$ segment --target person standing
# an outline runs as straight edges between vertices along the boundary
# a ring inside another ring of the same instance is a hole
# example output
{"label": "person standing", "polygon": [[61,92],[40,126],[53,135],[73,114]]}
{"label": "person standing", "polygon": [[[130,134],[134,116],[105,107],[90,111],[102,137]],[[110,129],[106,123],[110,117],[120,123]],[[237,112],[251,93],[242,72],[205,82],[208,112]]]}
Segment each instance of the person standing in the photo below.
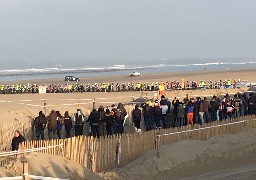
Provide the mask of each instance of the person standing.
{"label": "person standing", "polygon": [[118,120],[117,118],[118,124],[118,133],[120,134],[124,133],[124,123],[125,117],[127,114],[127,112],[122,103],[119,103],[117,107],[117,116]]}
{"label": "person standing", "polygon": [[175,127],[173,117],[173,108],[170,101],[168,101],[168,105],[167,103],[168,109],[166,113],[166,116],[167,128],[174,127]]}
{"label": "person standing", "polygon": [[165,97],[164,95],[161,96],[160,107],[162,111],[161,114],[162,119],[161,117],[163,125],[164,130],[165,128],[166,130],[167,126],[166,114],[168,110],[168,101]]}
{"label": "person standing", "polygon": [[200,101],[200,97],[197,97],[195,102],[194,98],[193,100],[192,98],[192,103],[194,107],[193,114],[193,120],[194,124],[198,124],[199,122],[199,113]]}
{"label": "person standing", "polygon": [[111,113],[113,120],[113,132],[114,134],[118,134],[117,127],[118,127],[117,116],[117,110],[115,105],[114,104],[110,107],[112,107]]}
{"label": "person standing", "polygon": [[41,137],[41,140],[44,140],[44,131],[47,124],[47,120],[46,120],[45,116],[41,110],[39,113],[39,116],[35,118],[34,123],[34,124],[36,131],[36,139],[39,140],[40,140]]}
{"label": "person standing", "polygon": [[136,103],[135,108],[132,112],[133,123],[134,122],[135,123],[136,131],[139,132],[141,131],[140,125],[141,121],[141,117],[142,113],[140,109],[139,108],[139,104],[138,106]]}
{"label": "person standing", "polygon": [[63,118],[59,111],[56,111],[57,117],[57,135],[60,140],[61,138],[61,132],[63,124]]}
{"label": "person standing", "polygon": [[200,100],[199,111],[199,124],[201,124],[201,125],[205,122],[204,111],[204,100]]}
{"label": "person standing", "polygon": [[185,109],[182,103],[183,102],[179,102],[179,106],[177,108],[177,119],[175,127],[176,126],[177,127],[184,126],[184,121],[185,113]]}
{"label": "person standing", "polygon": [[70,138],[71,136],[72,122],[70,115],[69,117],[69,113],[67,110],[64,115],[64,123],[66,134],[66,138]]}
{"label": "person standing", "polygon": [[99,128],[99,132],[100,136],[105,136],[106,134],[106,125],[105,127],[106,123],[106,111],[105,113],[104,108],[103,106],[99,106],[98,111],[100,114]]}
{"label": "person standing", "polygon": [[47,119],[48,119],[48,126],[47,124],[48,132],[48,137],[50,140],[55,138],[55,136],[57,128],[57,115],[55,110],[52,110]]}
{"label": "person standing", "polygon": [[91,127],[92,135],[93,137],[97,137],[101,136],[99,134],[99,127],[98,127],[100,119],[100,113],[95,109],[93,109],[93,110],[90,114],[88,118],[87,123],[88,121]]}
{"label": "person standing", "polygon": [[105,123],[106,121],[106,126],[107,136],[109,136],[113,135],[113,117],[109,109],[106,109],[106,118]]}
{"label": "person standing", "polygon": [[76,112],[74,120],[75,124],[75,136],[78,136],[83,135],[83,129],[84,121],[84,117],[85,117],[81,110],[82,109],[77,109],[77,114]]}
{"label": "person standing", "polygon": [[209,123],[210,121],[210,116],[209,112],[210,104],[206,97],[204,97],[203,108],[205,120],[206,123]]}
{"label": "person standing", "polygon": [[211,121],[216,121],[217,119],[217,112],[218,108],[219,108],[217,103],[216,100],[217,97],[215,96],[213,96],[212,100],[210,102],[210,107]]}
{"label": "person standing", "polygon": [[[179,105],[179,103],[180,103],[178,99],[176,99],[176,96],[172,102],[173,106],[173,116],[174,114],[173,120],[176,127],[177,122],[176,124],[177,118],[177,109]],[[180,124],[179,125],[180,127]]]}
{"label": "person standing", "polygon": [[194,107],[191,101],[189,101],[185,109],[186,113],[187,121],[187,125],[191,124],[192,126],[193,124],[193,117]]}
{"label": "person standing", "polygon": [[158,100],[156,100],[153,110],[154,116],[154,120],[156,125],[156,129],[161,129],[161,122],[160,124],[161,119],[162,111],[158,103]]}
{"label": "person standing", "polygon": [[152,130],[152,122],[153,110],[152,106],[148,106],[150,105],[150,102],[147,102],[145,106],[143,108],[143,114],[145,126],[146,131]]}
{"label": "person standing", "polygon": [[13,137],[11,145],[12,149],[12,151],[18,151],[19,145],[21,143],[25,141],[26,141],[24,137],[22,136],[18,130],[17,129],[14,133],[14,137]]}

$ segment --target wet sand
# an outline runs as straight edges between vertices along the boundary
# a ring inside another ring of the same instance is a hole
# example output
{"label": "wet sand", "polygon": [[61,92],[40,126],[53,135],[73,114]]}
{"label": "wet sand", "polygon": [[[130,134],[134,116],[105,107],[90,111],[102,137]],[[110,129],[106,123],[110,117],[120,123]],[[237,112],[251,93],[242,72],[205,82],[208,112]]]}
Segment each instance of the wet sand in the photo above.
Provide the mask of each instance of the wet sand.
{"label": "wet sand", "polygon": [[[128,73],[127,76],[123,75],[109,76],[99,76],[83,77],[79,77],[81,81],[79,83],[85,84],[92,83],[113,82],[113,83],[142,82],[148,82],[175,81],[179,81],[183,78],[186,80],[192,81],[192,80],[196,81],[205,80],[207,81],[212,80],[217,80],[216,81],[228,79],[239,79],[243,80],[256,81],[255,76],[256,78],[256,69],[250,69],[246,70],[241,70],[213,71],[206,71],[190,72],[174,73],[142,74],[138,77],[129,77]],[[64,80],[65,75],[63,75],[63,79],[48,79],[26,80],[2,82],[0,83],[2,84],[25,84],[29,83],[34,84],[62,84],[66,83]]]}

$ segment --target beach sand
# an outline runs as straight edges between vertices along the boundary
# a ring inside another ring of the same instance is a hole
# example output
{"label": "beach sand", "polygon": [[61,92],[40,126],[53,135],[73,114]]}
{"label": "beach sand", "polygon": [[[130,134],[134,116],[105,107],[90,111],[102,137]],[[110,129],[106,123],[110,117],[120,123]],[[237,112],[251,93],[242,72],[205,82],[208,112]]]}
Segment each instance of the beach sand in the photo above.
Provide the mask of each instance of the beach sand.
{"label": "beach sand", "polygon": [[[31,139],[33,133],[27,131],[31,130],[31,123],[33,118],[37,116],[39,111],[44,111],[44,101],[46,104],[46,114],[48,114],[52,109],[59,110],[63,115],[65,111],[69,111],[72,116],[76,111],[77,108],[81,108],[85,115],[89,114],[92,107],[92,101],[94,97],[96,100],[96,107],[102,105],[106,107],[120,102],[127,103],[139,97],[144,97],[153,98],[155,93],[155,92],[128,92],[113,92],[109,93],[101,92],[95,93],[80,93],[58,94],[0,94],[0,122],[2,123],[0,130],[2,135],[0,139],[0,151],[8,150],[13,134],[14,129],[20,130],[22,134],[24,134],[27,139]],[[230,71],[200,72],[176,73],[152,74],[146,74],[139,77],[133,78],[126,76],[89,77],[81,77],[81,83],[108,82],[141,82],[172,81],[177,80],[181,81],[182,77],[186,80],[193,80],[197,81],[202,80],[211,80],[238,79],[247,80],[251,82],[255,82],[256,72],[255,70],[245,70],[241,71]],[[232,93],[242,92],[247,89],[223,89],[221,90],[211,90],[201,91],[199,90],[173,91],[166,92],[166,96],[172,100],[175,96],[183,100],[187,93],[190,97],[202,96],[200,97]],[[200,147],[198,150],[193,150],[190,156],[183,156],[184,161],[192,161],[196,159],[195,152],[199,153],[203,153],[208,148],[213,149],[210,145],[206,143],[192,141],[194,142],[179,142],[184,146],[180,149],[191,150],[190,146],[195,147]],[[171,156],[170,159],[167,158],[163,159],[163,163],[168,163],[162,166],[167,168],[162,168],[159,166],[157,171],[149,172],[153,175],[158,171],[163,180],[165,176],[160,174],[165,170],[170,170],[169,165],[176,161],[178,162],[182,160],[171,161]],[[50,80],[37,80],[29,81],[29,83],[36,84],[47,83],[64,83],[63,79],[54,79]],[[162,147],[163,154],[170,154],[170,152],[177,153],[181,153],[179,147],[175,150]],[[143,161],[139,161],[142,167],[141,173],[148,170],[151,171],[152,165],[147,170],[147,165],[143,165]],[[19,129],[14,125],[22,122],[25,126]],[[9,82],[7,84],[24,83],[28,83],[27,81]],[[126,177],[125,170],[124,168],[124,175],[119,175],[117,172],[117,177]],[[132,106],[129,106],[129,110],[132,110]],[[133,171],[128,171],[129,175]],[[151,179],[151,175],[146,177]],[[139,170],[134,169],[135,173]],[[158,176],[152,176],[153,177],[158,178]]]}
{"label": "beach sand", "polygon": [[[83,179],[105,179],[109,180],[115,179],[126,180],[164,180],[173,179],[196,180],[202,180],[206,179],[217,180],[241,179],[248,180],[255,179],[256,169],[256,129],[249,129],[249,130],[235,134],[223,135],[216,136],[206,141],[192,140],[186,140],[160,147],[160,156],[158,159],[156,150],[151,150],[146,153],[134,161],[120,168],[108,172],[100,173],[93,173],[76,162],[68,160],[63,157],[50,155],[39,153],[33,153],[27,156],[29,164],[29,174],[33,175],[50,177],[67,178],[76,180]],[[22,167],[21,160],[17,159],[2,167],[0,167],[0,177],[6,177],[18,176],[22,174]]]}
{"label": "beach sand", "polygon": [[222,135],[214,137],[206,141],[190,140],[182,141],[168,145],[160,146],[160,158],[158,158],[156,150],[152,150],[143,155],[131,163],[119,169],[109,172],[100,175],[106,179],[119,179],[148,180],[152,180],[156,179],[161,180],[175,179],[200,180],[208,179],[215,180],[242,179],[250,180],[251,179],[255,179],[256,167],[256,138],[255,140],[256,133],[256,129],[250,129],[250,130],[236,134]]}
{"label": "beach sand", "polygon": [[[256,73],[255,69],[250,69],[246,70],[237,70],[215,71],[210,71],[184,72],[176,73],[178,72],[162,73],[156,73],[158,74],[153,73],[141,74],[141,76],[137,77],[130,77],[129,74],[125,75],[102,76],[97,76],[79,77],[81,81],[79,83],[85,84],[92,83],[112,82],[114,83],[141,82],[159,82],[164,81],[162,82],[171,81],[181,81],[182,77],[185,81],[187,80],[192,81],[192,80],[196,81],[205,80],[207,81],[212,80],[217,80],[216,81],[228,79],[239,79],[244,80],[255,81],[255,77]],[[64,74],[62,79],[58,79],[54,78],[50,79],[23,80],[15,81],[4,81],[0,83],[3,84],[28,84],[26,83],[35,84],[45,84],[43,83],[52,84],[63,84],[67,83],[64,80],[65,75]]]}
{"label": "beach sand", "polygon": [[[89,114],[92,107],[93,97],[96,101],[96,108],[103,104],[104,108],[113,104],[118,104],[119,102],[128,103],[137,98],[141,97],[154,98],[155,92],[113,92],[109,93],[103,92],[88,93],[42,94],[0,94],[0,121],[2,124],[0,130],[3,134],[0,139],[0,142],[5,144],[11,140],[13,131],[16,127],[9,127],[12,122],[18,123],[22,122],[25,126],[21,128],[17,127],[28,139],[32,139],[32,132],[27,132],[31,127],[31,123],[34,117],[38,117],[38,112],[42,110],[44,112],[48,115],[52,109],[59,110],[63,115],[66,110],[72,115],[75,113],[77,108],[82,109],[85,115]],[[242,71],[226,71],[204,72],[191,72],[179,74],[179,73],[148,74],[133,78],[129,77],[117,76],[95,77],[82,77],[82,82],[86,80],[93,82],[102,82],[106,81],[117,82],[137,82],[139,81],[144,82],[161,81],[180,80],[183,78],[186,80],[215,80],[232,78],[233,79],[244,79],[253,82],[256,75],[256,71],[252,70],[244,70]],[[171,100],[175,97],[183,99],[188,93],[189,97],[204,96],[210,96],[231,93],[243,92],[246,89],[222,89],[220,90],[210,90],[202,91],[198,90],[174,91],[166,91],[166,96]],[[63,81],[59,79],[48,80],[54,83],[63,83]],[[34,80],[29,82],[32,83],[44,82],[46,80]],[[22,82],[9,82],[9,84],[24,83]],[[44,103],[46,103],[46,109],[44,109]],[[86,132],[88,129],[88,124],[85,130]],[[0,147],[0,151],[5,148]],[[133,107],[129,107],[130,111]]]}

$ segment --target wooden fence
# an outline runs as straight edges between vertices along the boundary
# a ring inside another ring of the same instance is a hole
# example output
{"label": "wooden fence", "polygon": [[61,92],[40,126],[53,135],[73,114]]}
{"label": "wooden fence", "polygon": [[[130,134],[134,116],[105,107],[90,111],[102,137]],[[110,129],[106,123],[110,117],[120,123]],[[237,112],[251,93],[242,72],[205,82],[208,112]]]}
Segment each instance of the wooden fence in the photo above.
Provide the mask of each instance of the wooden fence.
{"label": "wooden fence", "polygon": [[[197,140],[206,140],[217,135],[235,133],[256,127],[256,123],[255,116],[246,116],[244,119],[238,118],[230,120],[214,122],[199,126],[200,125],[195,125],[194,127],[188,126],[177,128],[163,129],[159,131],[154,131],[138,133],[124,134],[121,136],[112,136],[108,138],[103,137],[94,139],[94,138],[87,136],[74,137],[67,139],[62,139],[39,141],[26,141],[21,145],[20,149],[32,149],[40,147],[51,147],[37,151],[54,155],[59,155],[78,162],[88,168],[95,172],[107,171],[116,167],[120,167],[136,159],[143,154],[152,149],[159,149],[163,145],[172,143],[188,139]],[[15,154],[14,156],[9,156],[5,158],[1,158],[0,165],[3,165],[16,158]],[[21,123],[9,127],[15,127],[17,125],[24,127]],[[0,141],[5,142],[3,138],[10,138],[5,135]]]}
{"label": "wooden fence", "polygon": [[68,139],[63,139],[39,141],[28,141],[23,143],[20,147],[20,149],[31,149],[39,147],[47,147],[51,146],[52,148],[41,150],[39,152],[47,153],[53,155],[58,155],[66,157],[68,159],[76,161],[95,172],[99,172],[111,170],[117,167],[121,167],[133,161],[148,151],[154,149],[159,149],[163,145],[189,139],[194,140],[206,140],[214,136],[222,134],[230,134],[235,133],[256,127],[256,121],[255,116],[247,116],[243,119],[239,118],[223,121],[218,121],[199,126],[200,125],[195,125],[194,127],[188,126],[177,128],[163,129],[159,131],[153,131],[129,134],[124,134],[121,136],[114,136],[107,138],[102,137],[100,138],[94,138],[87,136],[72,137]]}

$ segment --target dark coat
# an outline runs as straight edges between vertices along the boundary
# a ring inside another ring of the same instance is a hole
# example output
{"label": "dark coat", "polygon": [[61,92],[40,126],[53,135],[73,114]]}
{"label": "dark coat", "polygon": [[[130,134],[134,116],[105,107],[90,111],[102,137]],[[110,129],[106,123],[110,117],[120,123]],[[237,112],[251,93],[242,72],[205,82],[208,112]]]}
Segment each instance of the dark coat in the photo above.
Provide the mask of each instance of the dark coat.
{"label": "dark coat", "polygon": [[70,116],[66,116],[65,118],[64,116],[64,121],[65,129],[71,129],[72,127],[72,121]]}
{"label": "dark coat", "polygon": [[132,113],[132,116],[133,120],[141,120],[141,116],[142,114],[141,110],[135,107],[135,108]]}
{"label": "dark coat", "polygon": [[18,137],[14,137],[12,140],[12,145],[11,143],[12,149],[12,151],[17,151],[19,147],[19,144],[23,142],[24,141],[26,141],[24,137],[20,134]]}
{"label": "dark coat", "polygon": [[48,129],[48,130],[55,131],[57,128],[57,115],[56,111],[52,110],[48,117],[48,127],[47,125]]}
{"label": "dark coat", "polygon": [[149,118],[153,117],[153,107],[152,107],[148,105],[146,105],[143,110],[143,114],[144,118]]}
{"label": "dark coat", "polygon": [[219,108],[218,105],[215,100],[212,100],[210,103],[210,110],[213,114],[213,112],[217,112],[218,108]]}
{"label": "dark coat", "polygon": [[91,126],[92,125],[98,125],[100,120],[100,113],[97,111],[92,111],[89,116],[88,119],[88,120]]}
{"label": "dark coat", "polygon": [[181,103],[177,108],[177,117],[180,118],[184,118],[185,114],[185,109]]}

